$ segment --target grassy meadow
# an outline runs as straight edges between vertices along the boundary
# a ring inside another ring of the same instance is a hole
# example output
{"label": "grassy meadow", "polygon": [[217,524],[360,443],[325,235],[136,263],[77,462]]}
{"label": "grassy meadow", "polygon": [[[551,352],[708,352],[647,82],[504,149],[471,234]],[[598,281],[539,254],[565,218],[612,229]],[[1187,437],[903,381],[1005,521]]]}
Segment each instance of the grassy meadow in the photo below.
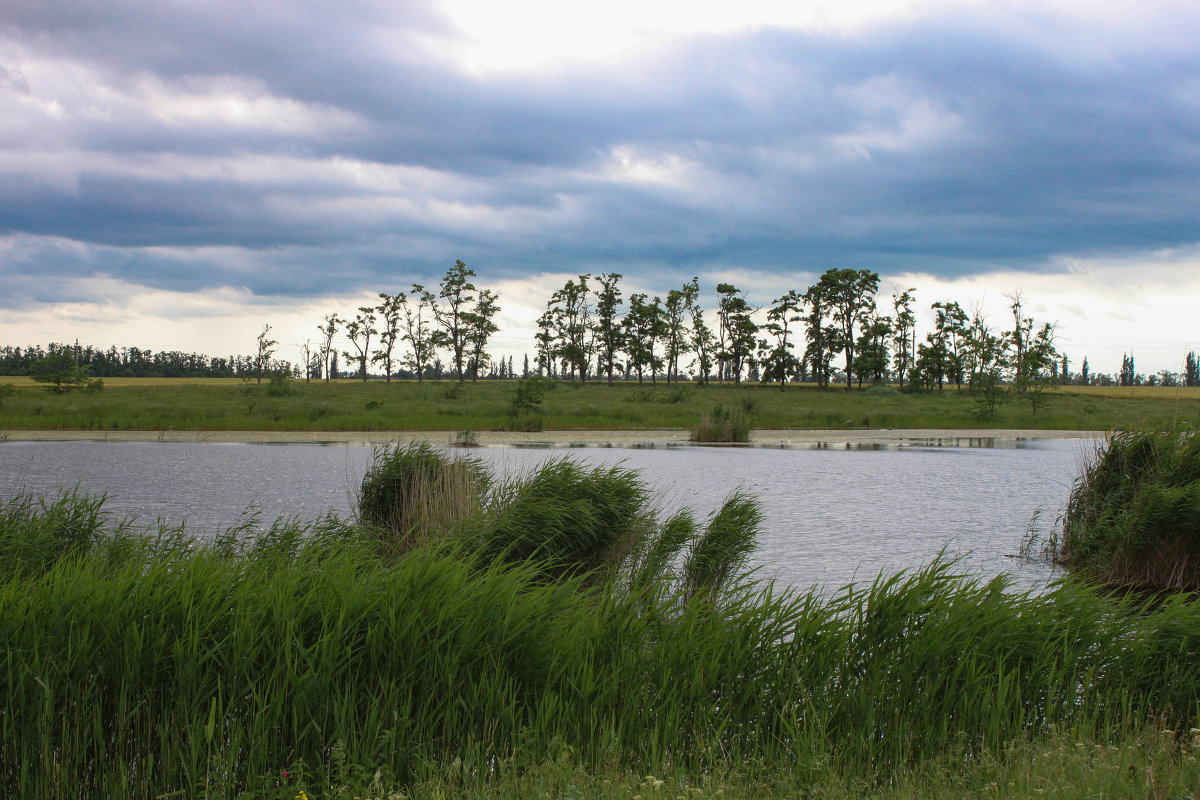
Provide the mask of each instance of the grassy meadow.
{"label": "grassy meadow", "polygon": [[530,419],[545,429],[615,429],[692,428],[717,406],[746,410],[749,427],[760,429],[821,428],[1017,428],[1099,430],[1200,424],[1200,389],[1149,387],[1061,387],[1044,392],[1036,409],[1024,398],[1008,394],[991,417],[980,417],[976,396],[953,388],[930,394],[908,394],[886,386],[848,392],[838,388],[822,391],[812,386],[732,386],[605,384],[557,383],[543,398],[536,413],[512,414],[517,381],[449,382],[376,381],[290,382],[286,385],[248,384],[236,379],[105,379],[103,391],[54,394],[26,378],[0,379],[0,384],[11,383],[16,391],[0,399],[0,427],[34,429],[131,430],[364,430],[486,431],[529,428]]}

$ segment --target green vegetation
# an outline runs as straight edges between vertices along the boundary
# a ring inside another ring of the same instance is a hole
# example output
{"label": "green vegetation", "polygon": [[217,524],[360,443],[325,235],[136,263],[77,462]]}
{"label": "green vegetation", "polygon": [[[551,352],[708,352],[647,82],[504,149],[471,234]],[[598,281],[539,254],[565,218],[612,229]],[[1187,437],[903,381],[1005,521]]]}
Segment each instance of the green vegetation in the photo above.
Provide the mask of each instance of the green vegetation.
{"label": "green vegetation", "polygon": [[[139,533],[105,518],[101,501],[68,494],[48,501],[19,496],[0,508],[0,624],[5,662],[0,690],[0,788],[7,796],[234,797],[473,797],[886,796],[1186,796],[1200,777],[1194,751],[1200,700],[1200,616],[1187,595],[1144,602],[1067,582],[1038,595],[1010,593],[1003,578],[984,583],[958,576],[944,563],[833,593],[782,593],[749,582],[739,569],[757,530],[757,503],[737,494],[702,527],[686,511],[661,520],[639,476],[625,470],[553,460],[523,481],[442,480],[476,475],[474,462],[415,445],[381,451],[363,484],[362,523],[280,521],[251,539],[234,529],[205,542],[168,529]],[[438,494],[463,496],[473,510],[440,527],[414,505],[447,506]]]}
{"label": "green vegetation", "polygon": [[1047,543],[1050,555],[1068,567],[1103,583],[1129,585],[1155,590],[1200,590],[1200,435],[1191,430],[1162,429],[1118,432],[1097,448],[1096,457],[1087,465],[1072,491],[1060,534]]}
{"label": "green vegetation", "polygon": [[642,385],[618,382],[612,388],[597,382],[584,385],[540,380],[542,388],[557,387],[554,392],[540,392],[532,411],[520,397],[519,381],[484,381],[462,384],[439,381],[344,381],[253,385],[234,379],[107,379],[103,393],[55,394],[33,390],[37,385],[24,378],[12,379],[16,391],[0,405],[0,428],[126,430],[427,430],[432,431],[538,429],[690,429],[716,405],[739,407],[753,403],[755,428],[1017,428],[1104,430],[1167,425],[1200,426],[1200,389],[1176,387],[1068,387],[1045,390],[1035,414],[1029,403],[1001,400],[993,417],[980,418],[972,392],[901,393],[881,386],[860,391],[821,391],[812,386],[794,386],[784,393],[767,385]]}
{"label": "green vegetation", "polygon": [[742,408],[734,406],[730,407],[718,405],[711,411],[705,414],[698,425],[692,429],[690,440],[699,443],[747,443],[750,439],[751,426],[745,412]]}

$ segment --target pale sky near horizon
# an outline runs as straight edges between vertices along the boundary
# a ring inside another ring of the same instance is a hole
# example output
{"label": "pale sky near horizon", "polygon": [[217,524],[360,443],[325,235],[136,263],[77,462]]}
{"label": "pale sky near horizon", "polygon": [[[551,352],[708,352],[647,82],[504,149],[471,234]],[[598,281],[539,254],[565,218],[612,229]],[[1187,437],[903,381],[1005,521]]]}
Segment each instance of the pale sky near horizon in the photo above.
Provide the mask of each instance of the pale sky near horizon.
{"label": "pale sky near horizon", "polygon": [[72,341],[223,354],[248,352],[265,322],[290,360],[328,312],[342,314],[415,281],[431,285],[460,257],[501,297],[499,354],[531,352],[534,322],[553,290],[577,273],[622,272],[628,289],[663,294],[697,274],[710,302],[717,280],[733,281],[758,306],[834,267],[870,268],[882,276],[881,305],[894,289],[916,286],[919,307],[949,299],[984,308],[996,328],[1008,324],[1006,293],[1020,290],[1034,318],[1056,324],[1059,344],[1076,369],[1085,355],[1094,371],[1114,372],[1131,351],[1140,372],[1177,371],[1200,338],[1200,16],[1185,2],[714,2],[496,3],[483,0],[187,2],[155,0],[9,0],[0,14],[0,345]]}

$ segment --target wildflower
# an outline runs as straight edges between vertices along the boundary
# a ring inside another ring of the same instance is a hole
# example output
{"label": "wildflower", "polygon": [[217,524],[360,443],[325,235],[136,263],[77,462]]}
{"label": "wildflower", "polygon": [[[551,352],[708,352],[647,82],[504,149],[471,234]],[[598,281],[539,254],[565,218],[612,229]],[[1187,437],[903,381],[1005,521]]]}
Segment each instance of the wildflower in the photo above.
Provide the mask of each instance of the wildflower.
{"label": "wildflower", "polygon": [[298,794],[295,796],[295,800],[309,800],[308,796],[304,790],[300,790]]}

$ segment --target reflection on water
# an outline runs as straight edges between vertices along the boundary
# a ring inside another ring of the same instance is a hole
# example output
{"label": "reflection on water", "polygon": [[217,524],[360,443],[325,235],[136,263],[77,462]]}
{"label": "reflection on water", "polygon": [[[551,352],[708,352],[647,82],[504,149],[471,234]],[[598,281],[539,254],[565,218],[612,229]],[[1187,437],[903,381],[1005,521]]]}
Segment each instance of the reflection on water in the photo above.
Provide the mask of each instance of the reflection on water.
{"label": "reflection on water", "polygon": [[[983,437],[912,441],[901,444],[822,444],[807,446],[702,447],[691,445],[530,445],[470,448],[467,452],[492,464],[500,476],[520,474],[548,458],[571,457],[599,464],[619,463],[642,472],[666,510],[689,505],[701,515],[713,512],[735,487],[744,487],[763,502],[767,525],[754,561],[761,576],[799,587],[821,584],[829,588],[872,579],[880,572],[918,566],[942,554],[961,558],[962,570],[990,575],[1008,571],[1019,587],[1035,586],[1049,577],[1048,568],[1012,558],[1034,513],[1042,508],[1041,520],[1054,521],[1064,505],[1070,485],[1091,445],[1085,441],[1011,441]],[[235,523],[251,508],[267,521],[281,516],[311,518],[328,512],[349,515],[355,488],[368,464],[372,448],[366,445],[272,445],[128,442],[0,442],[0,490],[6,495],[22,489],[41,492],[73,487],[111,496],[106,507],[118,517],[131,516],[148,523],[160,518],[204,533]]]}

